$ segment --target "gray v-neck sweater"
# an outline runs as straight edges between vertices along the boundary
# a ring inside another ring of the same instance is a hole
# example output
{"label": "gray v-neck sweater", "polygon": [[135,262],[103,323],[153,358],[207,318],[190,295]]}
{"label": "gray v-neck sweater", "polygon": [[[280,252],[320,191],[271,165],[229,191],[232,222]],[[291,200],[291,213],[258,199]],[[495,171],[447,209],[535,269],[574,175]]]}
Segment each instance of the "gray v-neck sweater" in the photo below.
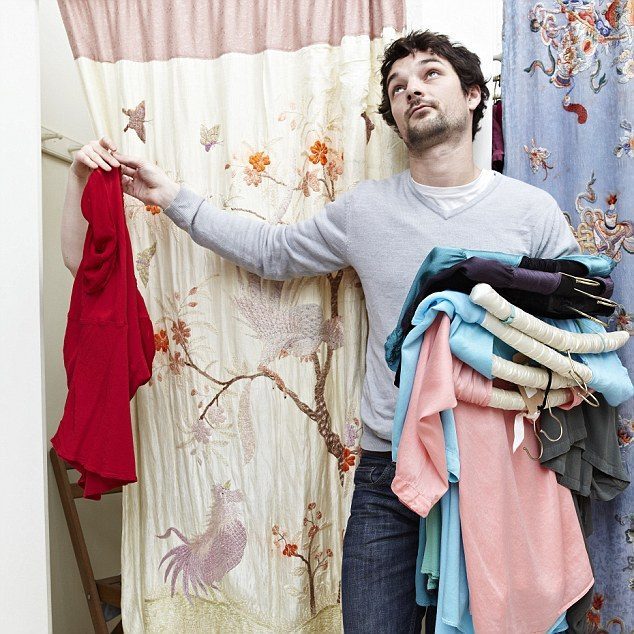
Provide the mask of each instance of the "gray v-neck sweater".
{"label": "gray v-neck sweater", "polygon": [[384,360],[384,342],[396,324],[403,303],[419,266],[432,248],[438,246],[497,251],[534,257],[552,258],[578,252],[578,246],[556,201],[545,191],[497,173],[488,187],[468,203],[450,211],[442,210],[418,191],[407,170],[387,179],[363,181],[309,219],[290,225],[275,225],[221,210],[184,186],[165,213],[197,243],[266,279],[284,280],[297,277],[320,275],[351,265],[358,273],[364,290],[369,326],[365,374],[360,407],[364,431],[361,442],[362,448],[378,451],[390,451],[392,422],[398,389],[393,385],[394,374]]}

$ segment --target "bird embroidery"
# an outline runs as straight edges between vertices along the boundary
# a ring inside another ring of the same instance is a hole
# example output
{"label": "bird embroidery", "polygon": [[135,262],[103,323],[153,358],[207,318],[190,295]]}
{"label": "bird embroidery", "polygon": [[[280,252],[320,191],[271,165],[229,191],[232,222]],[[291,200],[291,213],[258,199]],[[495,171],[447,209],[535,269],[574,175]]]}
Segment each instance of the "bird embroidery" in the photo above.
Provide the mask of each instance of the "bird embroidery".
{"label": "bird embroidery", "polygon": [[129,117],[129,121],[123,131],[125,133],[129,128],[135,131],[142,142],[146,143],[146,136],[144,124],[145,122],[145,101],[143,100],[133,109],[122,108],[122,112]]}
{"label": "bird embroidery", "polygon": [[199,591],[208,595],[208,588],[218,589],[218,584],[228,572],[237,566],[242,560],[247,540],[246,528],[241,518],[241,504],[244,498],[242,491],[230,489],[230,482],[223,485],[214,485],[212,489],[212,503],[206,530],[202,533],[191,538],[184,536],[177,528],[171,527],[158,538],[165,539],[173,532],[183,543],[169,550],[160,561],[159,568],[168,561],[164,576],[166,582],[170,576],[171,596],[174,596],[178,577],[182,573],[182,585],[183,593],[191,605],[193,595],[200,597]]}

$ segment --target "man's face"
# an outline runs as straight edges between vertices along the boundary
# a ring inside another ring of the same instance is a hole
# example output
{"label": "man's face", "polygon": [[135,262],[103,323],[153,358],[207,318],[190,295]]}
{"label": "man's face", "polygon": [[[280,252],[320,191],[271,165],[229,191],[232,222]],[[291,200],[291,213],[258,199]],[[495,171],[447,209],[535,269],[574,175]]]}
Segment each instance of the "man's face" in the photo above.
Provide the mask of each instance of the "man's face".
{"label": "man's face", "polygon": [[459,137],[467,133],[471,136],[471,113],[479,103],[480,90],[475,86],[466,96],[461,87],[459,77],[448,61],[430,52],[417,51],[407,57],[397,60],[393,65],[388,76],[388,93],[390,100],[392,113],[397,125],[400,135],[409,149],[418,152],[442,143],[453,137]]}

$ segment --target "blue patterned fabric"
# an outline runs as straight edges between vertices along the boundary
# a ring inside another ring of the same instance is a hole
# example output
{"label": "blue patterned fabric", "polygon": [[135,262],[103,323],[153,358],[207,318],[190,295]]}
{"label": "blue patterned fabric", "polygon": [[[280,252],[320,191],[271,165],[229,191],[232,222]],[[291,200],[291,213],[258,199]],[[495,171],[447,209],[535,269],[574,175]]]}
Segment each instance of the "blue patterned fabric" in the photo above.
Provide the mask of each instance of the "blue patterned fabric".
{"label": "blue patterned fabric", "polygon": [[[624,305],[612,321],[613,328],[632,330],[632,319],[629,313],[634,306],[634,3],[623,0],[547,0],[540,2],[517,0],[505,3],[502,90],[504,116],[505,174],[542,188],[554,196],[567,216],[584,253],[608,255],[618,263],[612,274],[615,284],[614,298]],[[588,542],[596,576],[595,596],[586,617],[588,631],[631,632],[634,628],[634,491],[631,487],[610,503],[593,502],[594,533]],[[634,402],[633,398],[620,406],[620,442],[631,472]],[[634,341],[619,353],[631,375],[634,370]]]}

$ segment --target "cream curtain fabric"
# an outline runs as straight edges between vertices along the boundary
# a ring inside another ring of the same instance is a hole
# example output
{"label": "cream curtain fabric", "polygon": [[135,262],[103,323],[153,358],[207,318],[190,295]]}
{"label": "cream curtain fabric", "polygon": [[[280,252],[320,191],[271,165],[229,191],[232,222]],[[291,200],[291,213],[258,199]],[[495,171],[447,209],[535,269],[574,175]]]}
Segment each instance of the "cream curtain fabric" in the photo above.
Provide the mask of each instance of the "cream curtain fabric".
{"label": "cream curtain fabric", "polygon": [[[154,324],[157,353],[151,383],[140,390],[134,404],[138,483],[125,489],[122,565],[124,626],[127,632],[223,632],[340,631],[340,561],[360,432],[358,409],[364,364],[366,317],[361,287],[353,271],[283,283],[263,280],[198,246],[157,209],[128,198],[125,205],[139,284]],[[315,214],[327,202],[365,178],[384,178],[405,167],[402,144],[375,113],[380,99],[380,58],[385,45],[403,30],[403,7],[401,2],[225,2],[226,16],[205,2],[59,2],[98,135],[109,135],[123,152],[153,160],[171,175],[231,214],[244,214],[259,222],[292,223]]]}

